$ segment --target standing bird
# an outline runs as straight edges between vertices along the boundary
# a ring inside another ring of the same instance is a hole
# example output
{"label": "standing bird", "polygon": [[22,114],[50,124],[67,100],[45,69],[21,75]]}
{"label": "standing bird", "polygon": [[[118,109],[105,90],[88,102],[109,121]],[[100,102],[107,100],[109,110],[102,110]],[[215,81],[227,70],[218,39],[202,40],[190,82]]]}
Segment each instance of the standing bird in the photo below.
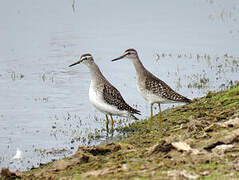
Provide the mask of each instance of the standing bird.
{"label": "standing bird", "polygon": [[108,115],[110,116],[112,125],[111,128],[112,132],[114,123],[112,115],[115,115],[125,117],[130,117],[137,120],[137,118],[133,115],[136,114],[140,115],[140,111],[137,110],[133,108],[126,103],[118,90],[104,77],[96,63],[95,63],[93,58],[91,54],[83,54],[80,58],[80,60],[68,66],[71,67],[80,63],[82,63],[86,65],[89,69],[91,74],[91,81],[89,91],[89,99],[93,106],[100,111],[105,114],[106,118],[106,128],[108,133],[108,123],[109,125]]}
{"label": "standing bird", "polygon": [[153,104],[157,103],[159,107],[159,113],[160,129],[162,132],[162,116],[161,111],[160,104],[169,103],[173,103],[182,102],[189,103],[193,102],[189,99],[179,94],[173,90],[164,82],[155,76],[144,67],[139,58],[136,50],[131,48],[132,49],[127,49],[123,54],[123,55],[119,57],[112,60],[113,61],[119,60],[126,57],[126,58],[130,59],[133,63],[137,74],[137,88],[140,93],[144,98],[150,105],[150,129],[152,128],[153,112]]}

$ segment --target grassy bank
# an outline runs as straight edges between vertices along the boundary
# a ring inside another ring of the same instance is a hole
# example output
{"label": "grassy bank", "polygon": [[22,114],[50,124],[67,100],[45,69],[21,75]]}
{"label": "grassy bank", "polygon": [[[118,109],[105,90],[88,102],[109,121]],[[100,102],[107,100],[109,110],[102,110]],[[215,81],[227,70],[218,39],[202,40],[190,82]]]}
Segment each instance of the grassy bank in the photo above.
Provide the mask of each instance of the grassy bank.
{"label": "grassy bank", "polygon": [[163,112],[163,136],[161,136],[158,118],[155,115],[153,123],[153,129],[149,132],[148,125],[148,120],[134,123],[127,127],[122,128],[121,131],[130,132],[130,136],[122,141],[94,147],[89,147],[83,146],[79,148],[76,154],[71,157],[50,163],[33,170],[21,173],[10,172],[6,169],[2,169],[1,177],[24,179],[71,179],[75,180],[82,179],[162,179],[179,179],[183,178],[194,179],[226,179],[239,178],[239,86],[230,90],[216,93],[211,91],[205,97],[192,101],[194,103],[167,110]]}

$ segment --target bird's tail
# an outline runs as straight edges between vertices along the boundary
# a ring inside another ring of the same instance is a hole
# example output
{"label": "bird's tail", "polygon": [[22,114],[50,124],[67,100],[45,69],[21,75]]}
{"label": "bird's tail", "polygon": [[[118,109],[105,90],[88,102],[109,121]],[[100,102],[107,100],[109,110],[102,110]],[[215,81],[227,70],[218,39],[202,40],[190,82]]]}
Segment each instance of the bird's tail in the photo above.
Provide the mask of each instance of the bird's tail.
{"label": "bird's tail", "polygon": [[192,100],[185,97],[185,103],[189,104],[192,103]]}
{"label": "bird's tail", "polygon": [[139,110],[132,108],[131,113],[132,113],[136,114],[141,115],[141,112]]}
{"label": "bird's tail", "polygon": [[134,119],[137,120],[139,119],[137,118],[132,114],[136,114],[141,115],[140,111],[129,106],[130,110],[127,112],[129,112],[129,116]]}
{"label": "bird's tail", "polygon": [[140,120],[132,114],[129,116],[135,120]]}

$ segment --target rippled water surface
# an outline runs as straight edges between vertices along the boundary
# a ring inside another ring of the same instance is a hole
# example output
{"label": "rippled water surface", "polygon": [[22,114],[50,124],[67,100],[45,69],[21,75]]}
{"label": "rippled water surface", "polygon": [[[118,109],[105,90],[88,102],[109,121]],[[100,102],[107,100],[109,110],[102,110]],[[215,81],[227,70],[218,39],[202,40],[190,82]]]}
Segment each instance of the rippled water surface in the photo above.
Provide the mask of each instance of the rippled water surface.
{"label": "rippled water surface", "polygon": [[[24,0],[19,1],[9,0],[1,3],[0,10],[0,138],[0,168],[8,166],[12,170],[24,170],[48,161],[69,155],[75,152],[78,145],[92,145],[107,141],[106,132],[101,129],[105,127],[104,115],[97,111],[89,104],[88,95],[90,76],[88,69],[81,64],[68,69],[68,65],[76,61],[82,53],[91,52],[106,78],[116,86],[128,103],[142,111],[141,120],[149,115],[149,106],[137,92],[135,82],[135,71],[131,62],[126,59],[114,63],[110,60],[122,54],[125,49],[132,47],[136,49],[144,65],[152,72],[178,92],[190,98],[204,96],[208,90],[216,91],[228,88],[238,81],[239,73],[239,4],[238,0],[181,0],[180,2],[159,0],[143,1],[131,0],[112,1],[108,0],[102,1],[93,0],[83,1],[75,0],[75,4],[70,0],[52,1],[34,0],[36,1]],[[116,117],[116,127],[125,125],[134,121]],[[12,159],[18,147],[22,152],[22,159],[18,160]],[[163,105],[163,109],[173,106]]]}

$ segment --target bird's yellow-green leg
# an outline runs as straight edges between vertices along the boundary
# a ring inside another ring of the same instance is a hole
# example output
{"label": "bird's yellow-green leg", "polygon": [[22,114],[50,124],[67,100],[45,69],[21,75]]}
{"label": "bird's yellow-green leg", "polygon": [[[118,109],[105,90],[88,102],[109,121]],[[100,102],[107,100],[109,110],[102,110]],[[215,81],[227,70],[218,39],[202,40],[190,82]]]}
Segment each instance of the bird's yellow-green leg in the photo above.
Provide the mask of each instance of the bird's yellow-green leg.
{"label": "bird's yellow-green leg", "polygon": [[111,119],[111,132],[113,136],[113,131],[114,121],[112,115],[110,115]]}
{"label": "bird's yellow-green leg", "polygon": [[160,131],[162,135],[162,119],[163,121],[162,114],[160,104],[159,102],[158,104],[159,108],[159,113],[158,114],[159,118],[158,116],[160,125]]}
{"label": "bird's yellow-green leg", "polygon": [[153,115],[153,104],[151,104],[150,107],[150,131],[152,129]]}
{"label": "bird's yellow-green leg", "polygon": [[106,128],[108,134],[108,128],[109,120],[107,115],[105,115],[106,117]]}

